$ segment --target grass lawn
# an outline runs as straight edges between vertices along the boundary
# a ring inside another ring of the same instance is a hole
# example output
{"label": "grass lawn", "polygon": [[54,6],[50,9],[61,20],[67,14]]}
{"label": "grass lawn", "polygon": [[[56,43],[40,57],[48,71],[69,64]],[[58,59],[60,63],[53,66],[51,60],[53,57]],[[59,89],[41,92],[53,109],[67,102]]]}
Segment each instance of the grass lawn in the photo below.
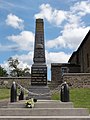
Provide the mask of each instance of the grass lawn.
{"label": "grass lawn", "polygon": [[9,98],[10,96],[10,89],[8,89],[2,88],[4,89],[0,89],[0,100]]}
{"label": "grass lawn", "polygon": [[70,92],[70,99],[74,104],[75,108],[76,107],[89,108],[89,112],[90,110],[90,88],[79,88],[81,89],[78,88],[76,89],[71,89]]}
{"label": "grass lawn", "polygon": [[[10,98],[10,89],[7,89],[4,88],[0,89],[0,100]],[[21,90],[20,92],[20,89],[17,89],[17,94],[20,94]],[[26,95],[27,95],[26,91],[25,94]]]}
{"label": "grass lawn", "polygon": [[[84,108],[88,108],[90,112],[90,88],[73,88],[75,89],[70,89],[70,101],[73,102],[74,106],[75,107],[81,108],[79,107]],[[60,98],[60,97],[59,93],[54,93],[56,94],[52,95],[52,99],[57,100],[61,99]]]}

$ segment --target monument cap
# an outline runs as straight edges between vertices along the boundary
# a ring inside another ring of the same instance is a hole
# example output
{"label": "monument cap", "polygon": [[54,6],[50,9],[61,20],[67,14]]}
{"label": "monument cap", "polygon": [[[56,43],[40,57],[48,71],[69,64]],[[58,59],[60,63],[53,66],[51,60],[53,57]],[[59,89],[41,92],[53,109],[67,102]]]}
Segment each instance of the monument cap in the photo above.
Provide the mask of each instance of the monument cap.
{"label": "monument cap", "polygon": [[38,18],[37,20],[36,18],[36,22],[41,22],[39,23],[43,22],[43,19],[42,18]]}

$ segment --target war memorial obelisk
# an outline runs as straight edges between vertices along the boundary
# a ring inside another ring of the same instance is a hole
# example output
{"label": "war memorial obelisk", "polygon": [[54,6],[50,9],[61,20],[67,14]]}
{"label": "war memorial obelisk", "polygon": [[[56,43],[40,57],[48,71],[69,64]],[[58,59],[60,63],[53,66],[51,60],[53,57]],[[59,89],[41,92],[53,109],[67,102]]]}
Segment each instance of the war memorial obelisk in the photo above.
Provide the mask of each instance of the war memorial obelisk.
{"label": "war memorial obelisk", "polygon": [[43,19],[39,19],[41,18],[37,19],[36,18],[36,23],[35,36],[34,51],[33,66],[32,64],[31,71],[31,83],[30,90],[33,94],[34,95],[30,94],[31,98],[32,97],[39,99],[50,99],[50,95],[45,93],[49,93],[50,91],[47,85],[47,69],[45,55],[45,51],[44,36],[44,24]]}

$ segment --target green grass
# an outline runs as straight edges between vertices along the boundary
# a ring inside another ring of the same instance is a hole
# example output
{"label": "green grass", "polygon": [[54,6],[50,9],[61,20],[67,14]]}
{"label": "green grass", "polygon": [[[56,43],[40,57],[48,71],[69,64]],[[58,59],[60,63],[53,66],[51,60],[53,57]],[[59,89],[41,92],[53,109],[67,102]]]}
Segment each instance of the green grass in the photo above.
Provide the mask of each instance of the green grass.
{"label": "green grass", "polygon": [[51,96],[52,101],[53,100],[60,100],[60,96],[58,92],[57,92],[55,93]]}
{"label": "green grass", "polygon": [[[3,89],[0,89],[0,100],[10,98],[10,89],[5,88],[1,88]],[[17,89],[17,94],[20,94],[21,90],[20,92],[20,89]],[[26,91],[24,94],[27,95]]]}
{"label": "green grass", "polygon": [[90,88],[78,88],[76,89],[71,89],[70,92],[70,99],[74,104],[75,108],[76,107],[88,108],[90,112]]}
{"label": "green grass", "polygon": [[[75,89],[70,89],[70,101],[73,102],[74,106],[74,107],[83,108],[88,108],[90,112],[90,88],[73,88]],[[54,93],[56,94],[52,95],[52,99],[56,100],[60,100],[60,96],[59,93]]]}
{"label": "green grass", "polygon": [[0,89],[0,100],[9,98],[10,94],[8,93],[10,93],[10,89],[8,89],[2,88],[4,89]]}

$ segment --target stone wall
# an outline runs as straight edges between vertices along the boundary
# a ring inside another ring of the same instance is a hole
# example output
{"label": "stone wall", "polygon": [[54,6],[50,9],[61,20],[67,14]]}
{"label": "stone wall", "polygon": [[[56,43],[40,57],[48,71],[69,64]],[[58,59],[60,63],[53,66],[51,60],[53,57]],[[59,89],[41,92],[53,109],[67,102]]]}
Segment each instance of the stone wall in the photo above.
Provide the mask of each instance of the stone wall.
{"label": "stone wall", "polygon": [[[80,88],[81,87],[86,88],[90,88],[90,73],[64,73],[63,76],[63,81],[66,81],[69,85],[71,87],[76,87]],[[0,88],[5,88],[3,87],[7,88],[11,88],[11,86],[13,82],[14,81],[19,84],[28,89],[30,88],[31,82],[31,78],[29,77],[0,77]],[[57,83],[56,82],[56,85],[54,81],[54,86],[52,82],[49,83],[53,85],[49,85],[52,86],[53,86],[53,88],[57,87]],[[59,83],[58,83],[59,86],[61,84]]]}
{"label": "stone wall", "polygon": [[31,78],[29,77],[0,77],[0,88],[5,88],[3,87],[7,88],[11,88],[11,86],[13,82],[14,81],[19,84],[28,89],[29,89],[29,88],[31,84]]}
{"label": "stone wall", "polygon": [[63,74],[63,81],[66,81],[69,85],[69,86],[73,87],[82,88],[90,88],[90,73],[67,73]]}
{"label": "stone wall", "polygon": [[52,83],[50,84],[55,84],[55,87],[57,84],[57,87],[59,83],[60,85],[63,81],[62,76],[64,73],[79,73],[80,71],[80,66],[79,65],[64,63],[52,63],[51,66],[51,81]]}

